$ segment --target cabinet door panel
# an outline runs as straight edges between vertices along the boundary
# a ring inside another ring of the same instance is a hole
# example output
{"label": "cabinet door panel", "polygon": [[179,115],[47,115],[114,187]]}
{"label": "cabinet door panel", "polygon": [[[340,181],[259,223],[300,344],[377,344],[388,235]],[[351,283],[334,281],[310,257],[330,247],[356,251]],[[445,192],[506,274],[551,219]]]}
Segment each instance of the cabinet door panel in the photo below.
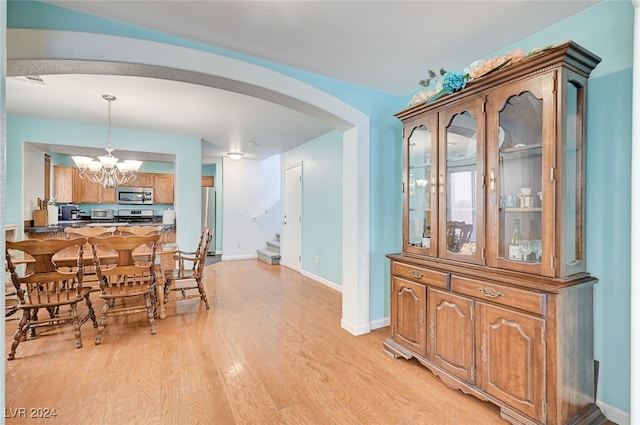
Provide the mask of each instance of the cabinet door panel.
{"label": "cabinet door panel", "polygon": [[87,178],[78,178],[79,186],[79,198],[77,202],[82,203],[100,203],[100,184],[90,182]]}
{"label": "cabinet door panel", "polygon": [[154,197],[154,203],[165,204],[173,204],[174,200],[174,174],[155,174],[153,179]]}
{"label": "cabinet door panel", "polygon": [[474,384],[473,362],[474,358],[473,341],[473,300],[452,294],[429,288],[428,298],[429,330],[428,358],[436,365],[456,376],[470,383]]}
{"label": "cabinet door panel", "polygon": [[54,173],[53,194],[57,203],[71,203],[76,201],[74,189],[74,183],[77,178],[77,169],[73,167],[63,166],[54,166]]}
{"label": "cabinet door panel", "polygon": [[553,276],[553,270],[551,266],[554,216],[552,174],[555,161],[554,146],[554,133],[555,107],[553,90],[555,73],[549,72],[499,89],[489,95],[487,103],[488,165],[491,179],[487,193],[489,201],[489,221],[492,225],[488,227],[488,264],[503,268],[537,274]]}
{"label": "cabinet door panel", "polygon": [[544,372],[546,367],[544,334],[545,324],[544,320],[518,312],[482,303],[476,303],[477,314],[476,319],[476,331],[477,385],[493,396],[511,405],[531,417],[543,422],[545,418],[545,399],[546,377]]}
{"label": "cabinet door panel", "polygon": [[439,138],[440,144],[438,178],[439,188],[439,228],[441,232],[439,240],[439,257],[479,264],[483,264],[484,232],[484,202],[483,187],[484,165],[484,124],[483,99],[479,97],[446,108],[439,115]]}
{"label": "cabinet door panel", "polygon": [[405,188],[404,199],[407,216],[404,223],[403,244],[406,251],[433,256],[437,255],[437,176],[438,135],[437,128],[438,123],[437,114],[430,114],[417,120],[406,123],[404,128],[405,142],[405,150],[404,157],[406,174],[403,179]]}
{"label": "cabinet door panel", "polygon": [[100,192],[101,203],[116,203],[116,189],[114,188],[102,188],[101,186],[101,194]]}
{"label": "cabinet door panel", "polygon": [[426,356],[426,334],[425,329],[426,307],[426,287],[423,285],[396,278],[392,278],[392,285],[391,301],[392,311],[392,333],[395,340],[407,348],[423,356]]}
{"label": "cabinet door panel", "polygon": [[153,181],[154,173],[136,173],[136,178],[130,181],[119,185],[121,187],[153,187]]}

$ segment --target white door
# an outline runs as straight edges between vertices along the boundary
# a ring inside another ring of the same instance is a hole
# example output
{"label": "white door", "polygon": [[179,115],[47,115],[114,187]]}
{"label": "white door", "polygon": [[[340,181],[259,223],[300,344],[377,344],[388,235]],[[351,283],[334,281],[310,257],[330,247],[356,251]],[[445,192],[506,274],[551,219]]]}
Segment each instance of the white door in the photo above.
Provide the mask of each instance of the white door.
{"label": "white door", "polygon": [[302,211],[302,163],[284,170],[284,190],[282,210],[281,243],[281,264],[297,271],[301,271]]}

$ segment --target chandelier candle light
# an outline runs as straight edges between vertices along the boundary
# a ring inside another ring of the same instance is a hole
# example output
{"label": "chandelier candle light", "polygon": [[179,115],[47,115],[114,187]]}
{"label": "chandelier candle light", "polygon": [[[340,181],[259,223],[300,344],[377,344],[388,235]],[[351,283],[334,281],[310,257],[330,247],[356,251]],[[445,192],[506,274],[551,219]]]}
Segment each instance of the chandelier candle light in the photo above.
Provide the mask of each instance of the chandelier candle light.
{"label": "chandelier candle light", "polygon": [[136,179],[136,173],[142,164],[142,161],[132,160],[125,160],[122,162],[118,162],[118,158],[112,155],[113,149],[111,146],[111,102],[116,100],[115,96],[105,94],[101,97],[108,102],[108,118],[107,141],[107,155],[103,156],[99,156],[97,161],[90,157],[80,156],[73,156],[71,157],[80,171],[80,178],[86,178],[91,182],[100,184],[105,188],[114,188],[118,185],[132,181]]}

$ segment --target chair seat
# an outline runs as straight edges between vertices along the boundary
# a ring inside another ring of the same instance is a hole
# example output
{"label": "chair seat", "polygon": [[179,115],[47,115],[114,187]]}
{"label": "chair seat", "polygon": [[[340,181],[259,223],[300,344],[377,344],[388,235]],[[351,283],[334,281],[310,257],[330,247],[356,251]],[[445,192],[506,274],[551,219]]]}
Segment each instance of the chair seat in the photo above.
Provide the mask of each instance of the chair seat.
{"label": "chair seat", "polygon": [[108,299],[128,297],[135,297],[144,296],[150,294],[155,294],[156,286],[154,285],[144,289],[137,288],[134,290],[125,286],[110,288],[108,292],[100,293],[99,297],[103,299]]}
{"label": "chair seat", "polygon": [[169,271],[167,277],[168,279],[181,280],[186,280],[195,279],[199,274],[190,269],[186,269],[188,270],[179,270]]}
{"label": "chair seat", "polygon": [[78,297],[65,300],[47,303],[25,303],[17,302],[19,303],[15,306],[20,309],[30,309],[53,308],[59,306],[75,304],[79,302],[84,300],[84,294],[88,293],[88,291],[83,291],[79,293],[77,291],[73,291],[81,295]]}

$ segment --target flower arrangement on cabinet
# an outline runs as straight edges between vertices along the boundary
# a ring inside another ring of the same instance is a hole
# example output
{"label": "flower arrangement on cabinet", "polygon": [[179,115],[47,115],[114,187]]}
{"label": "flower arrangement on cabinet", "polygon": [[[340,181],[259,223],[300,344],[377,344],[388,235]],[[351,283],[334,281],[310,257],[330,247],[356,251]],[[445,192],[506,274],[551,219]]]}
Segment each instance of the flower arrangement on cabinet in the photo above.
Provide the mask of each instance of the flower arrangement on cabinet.
{"label": "flower arrangement on cabinet", "polygon": [[414,95],[409,103],[409,107],[422,102],[430,103],[445,95],[453,93],[463,89],[466,85],[469,82],[482,77],[502,68],[522,61],[525,59],[552,48],[554,46],[549,46],[542,48],[535,48],[528,52],[520,49],[515,49],[507,53],[507,54],[484,60],[476,60],[461,72],[455,72],[447,71],[443,68],[440,69],[439,74],[429,69],[429,78],[420,81],[419,84],[425,88]]}

